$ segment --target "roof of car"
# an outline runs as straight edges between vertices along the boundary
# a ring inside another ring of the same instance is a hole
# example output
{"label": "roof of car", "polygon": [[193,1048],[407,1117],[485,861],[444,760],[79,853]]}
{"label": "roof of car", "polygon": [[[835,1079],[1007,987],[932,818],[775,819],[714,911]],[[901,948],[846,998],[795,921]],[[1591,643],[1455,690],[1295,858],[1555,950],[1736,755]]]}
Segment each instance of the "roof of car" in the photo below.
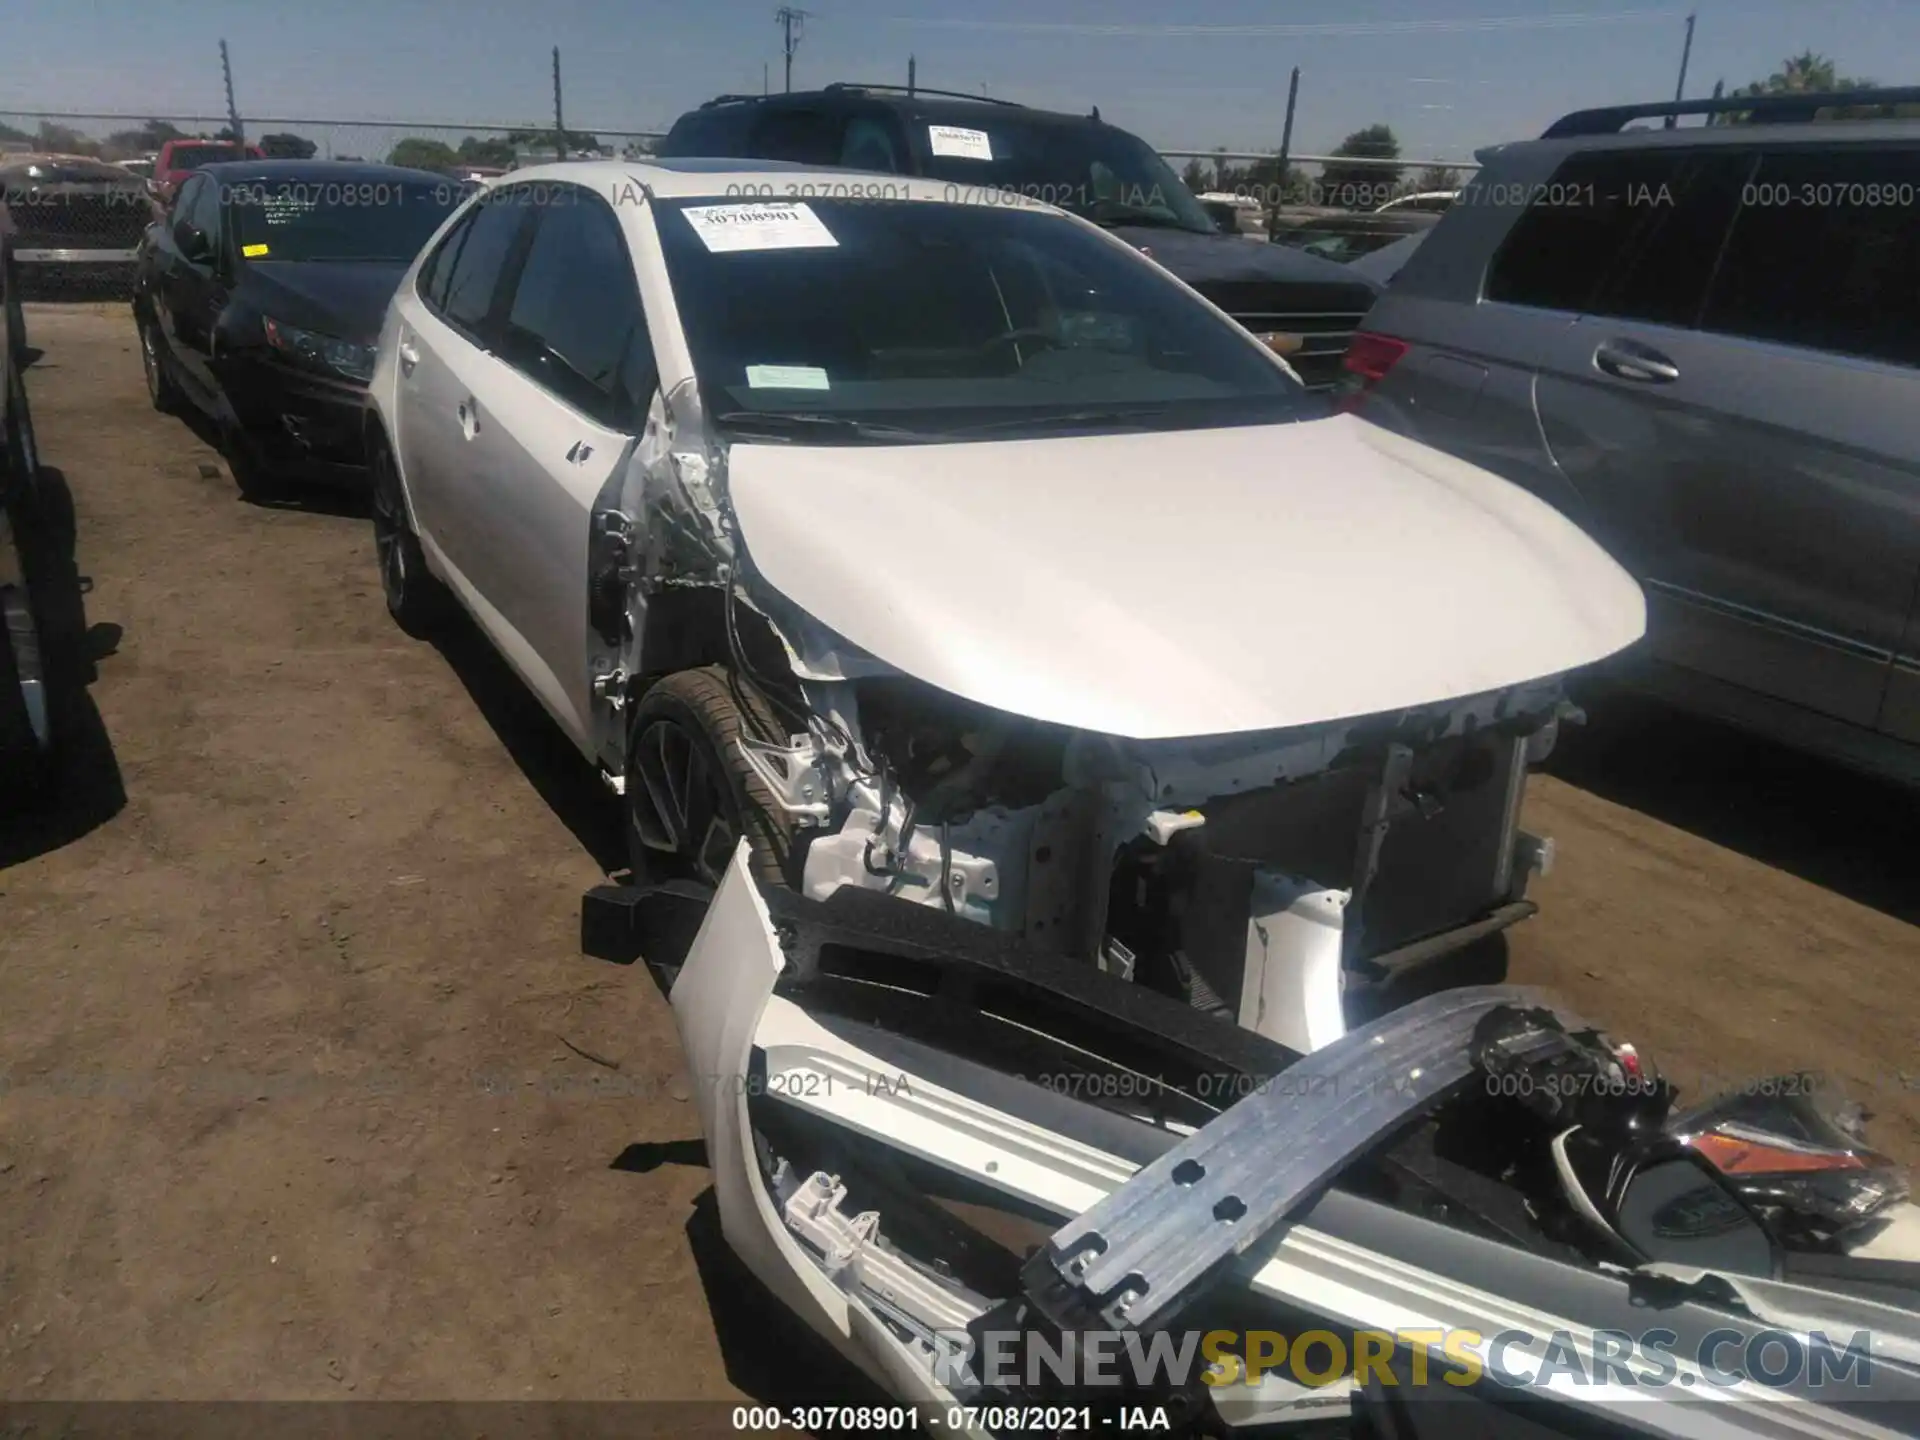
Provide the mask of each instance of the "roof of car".
{"label": "roof of car", "polygon": [[1063,215],[1063,210],[1031,198],[980,187],[961,188],[939,180],[755,159],[695,159],[679,160],[613,161],[570,161],[530,166],[486,183],[492,188],[535,182],[569,182],[617,198],[625,187],[642,186],[658,199],[733,199],[741,202],[854,199],[906,199],[1022,208]]}
{"label": "roof of car", "polygon": [[450,182],[447,176],[435,172],[376,163],[339,160],[280,160],[242,159],[203,165],[191,173],[211,175],[225,185],[257,183],[309,183],[322,184]]}
{"label": "roof of car", "polygon": [[1024,124],[1076,126],[1102,122],[1096,109],[1090,114],[1037,109],[1009,100],[922,88],[844,83],[809,92],[784,92],[772,95],[720,95],[689,114],[711,113],[721,107],[802,105],[809,108],[878,104],[922,114],[989,125],[1016,117]]}

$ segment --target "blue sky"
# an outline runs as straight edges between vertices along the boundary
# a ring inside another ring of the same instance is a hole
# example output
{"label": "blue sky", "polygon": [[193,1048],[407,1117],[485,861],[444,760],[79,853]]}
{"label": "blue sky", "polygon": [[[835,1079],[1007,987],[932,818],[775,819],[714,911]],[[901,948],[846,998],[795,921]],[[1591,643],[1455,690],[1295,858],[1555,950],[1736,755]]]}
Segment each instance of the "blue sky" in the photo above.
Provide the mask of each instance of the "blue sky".
{"label": "blue sky", "polygon": [[[1836,58],[1842,70],[1891,83],[1920,81],[1920,2],[1905,0],[1681,0],[1663,7],[1654,0],[1187,0],[1183,6],[1139,0],[802,0],[813,11],[796,57],[795,88],[837,79],[904,81],[909,53],[918,55],[920,83],[1075,109],[1098,103],[1104,116],[1165,148],[1271,148],[1278,142],[1289,67],[1304,71],[1295,151],[1313,154],[1366,123],[1390,122],[1410,157],[1465,158],[1478,145],[1532,133],[1567,108],[1666,96],[1675,84],[1686,9],[1699,12],[1688,93],[1764,76],[1786,55],[1808,47]],[[80,0],[34,5],[11,6],[0,56],[0,117],[37,110],[216,115],[221,107],[217,40],[230,41],[242,114],[429,122],[519,122],[550,114],[549,48],[561,46],[569,126],[654,129],[714,92],[760,89],[764,64],[780,87],[781,55],[774,0],[359,0]]]}

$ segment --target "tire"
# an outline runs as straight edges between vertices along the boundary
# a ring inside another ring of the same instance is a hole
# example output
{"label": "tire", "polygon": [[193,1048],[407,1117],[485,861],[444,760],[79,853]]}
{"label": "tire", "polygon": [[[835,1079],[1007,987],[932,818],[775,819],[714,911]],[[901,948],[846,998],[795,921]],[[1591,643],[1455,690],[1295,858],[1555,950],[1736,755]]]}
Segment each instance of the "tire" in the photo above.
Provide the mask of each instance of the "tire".
{"label": "tire", "polygon": [[155,409],[164,414],[178,414],[181,408],[181,395],[177,384],[167,366],[163,340],[150,318],[141,317],[137,328],[149,397]]}
{"label": "tire", "polygon": [[780,734],[780,728],[764,696],[725,667],[713,666],[666,676],[643,693],[629,728],[625,802],[627,843],[635,880],[690,879],[717,886],[740,836],[749,840],[749,870],[762,888],[792,890],[798,879],[794,821],[742,757],[735,743],[745,733],[751,738]]}
{"label": "tire", "polygon": [[452,611],[452,596],[443,583],[431,574],[408,514],[399,476],[390,448],[383,439],[374,441],[370,458],[370,501],[376,553],[383,593],[389,613],[404,632],[416,638],[430,638],[444,623]]}

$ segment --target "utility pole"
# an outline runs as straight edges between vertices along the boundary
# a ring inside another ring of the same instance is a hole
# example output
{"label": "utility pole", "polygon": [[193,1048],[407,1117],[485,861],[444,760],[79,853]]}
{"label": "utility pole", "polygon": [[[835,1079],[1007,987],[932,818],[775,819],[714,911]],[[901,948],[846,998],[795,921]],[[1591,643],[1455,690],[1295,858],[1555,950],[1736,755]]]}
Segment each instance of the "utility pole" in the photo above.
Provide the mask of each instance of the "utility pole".
{"label": "utility pole", "polygon": [[791,6],[782,6],[776,12],[776,19],[783,29],[783,45],[785,60],[785,90],[790,93],[792,89],[792,71],[794,54],[803,33],[805,20],[809,18],[811,12]]}
{"label": "utility pole", "polygon": [[1285,113],[1277,169],[1268,210],[1268,226],[1270,239],[1278,230],[1278,216],[1289,171],[1291,149],[1301,72],[1296,65],[1291,71],[1288,98]]}
{"label": "utility pole", "polygon": [[[1695,32],[1696,14],[1690,13],[1686,19],[1685,35],[1677,85],[1674,99],[1677,105],[1683,100],[1691,49]],[[1665,128],[1671,130],[1677,128],[1677,117],[1671,115],[1666,118]]]}
{"label": "utility pole", "polygon": [[557,158],[564,161],[567,157],[567,142],[563,116],[560,56],[559,48],[555,46],[552,51],[552,62],[554,105],[554,116]]}
{"label": "utility pole", "polygon": [[223,38],[219,45],[230,129],[236,142],[244,145],[244,134],[238,114],[234,91],[228,46]]}
{"label": "utility pole", "polygon": [[770,94],[770,66],[765,62],[763,62],[763,96]]}
{"label": "utility pole", "polygon": [[917,70],[917,62],[916,57],[910,55],[909,59],[907,92],[910,97],[914,95],[916,90]]}

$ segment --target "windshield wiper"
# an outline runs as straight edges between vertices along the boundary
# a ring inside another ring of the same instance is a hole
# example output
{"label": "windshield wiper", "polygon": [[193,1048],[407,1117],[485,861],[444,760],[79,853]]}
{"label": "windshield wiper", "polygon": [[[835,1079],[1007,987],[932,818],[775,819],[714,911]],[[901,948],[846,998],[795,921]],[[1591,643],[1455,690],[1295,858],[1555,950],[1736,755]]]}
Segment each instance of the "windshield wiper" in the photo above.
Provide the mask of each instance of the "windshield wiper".
{"label": "windshield wiper", "polygon": [[1135,426],[1156,420],[1166,413],[1162,407],[1135,408],[1090,409],[1066,412],[1045,413],[990,422],[962,427],[960,434],[964,437],[980,433],[1029,428],[1070,428],[1088,426]]}
{"label": "windshield wiper", "polygon": [[791,438],[796,434],[840,434],[856,438],[880,441],[936,441],[951,438],[937,433],[855,419],[851,417],[807,412],[779,412],[748,410],[734,410],[719,413],[713,418],[719,423],[744,432],[757,432],[778,438]]}
{"label": "windshield wiper", "polygon": [[1087,208],[1086,215],[1093,223],[1103,226],[1127,225],[1148,228],[1176,229],[1189,233],[1216,233],[1212,231],[1203,231],[1174,215],[1166,212],[1109,201],[1096,201]]}

